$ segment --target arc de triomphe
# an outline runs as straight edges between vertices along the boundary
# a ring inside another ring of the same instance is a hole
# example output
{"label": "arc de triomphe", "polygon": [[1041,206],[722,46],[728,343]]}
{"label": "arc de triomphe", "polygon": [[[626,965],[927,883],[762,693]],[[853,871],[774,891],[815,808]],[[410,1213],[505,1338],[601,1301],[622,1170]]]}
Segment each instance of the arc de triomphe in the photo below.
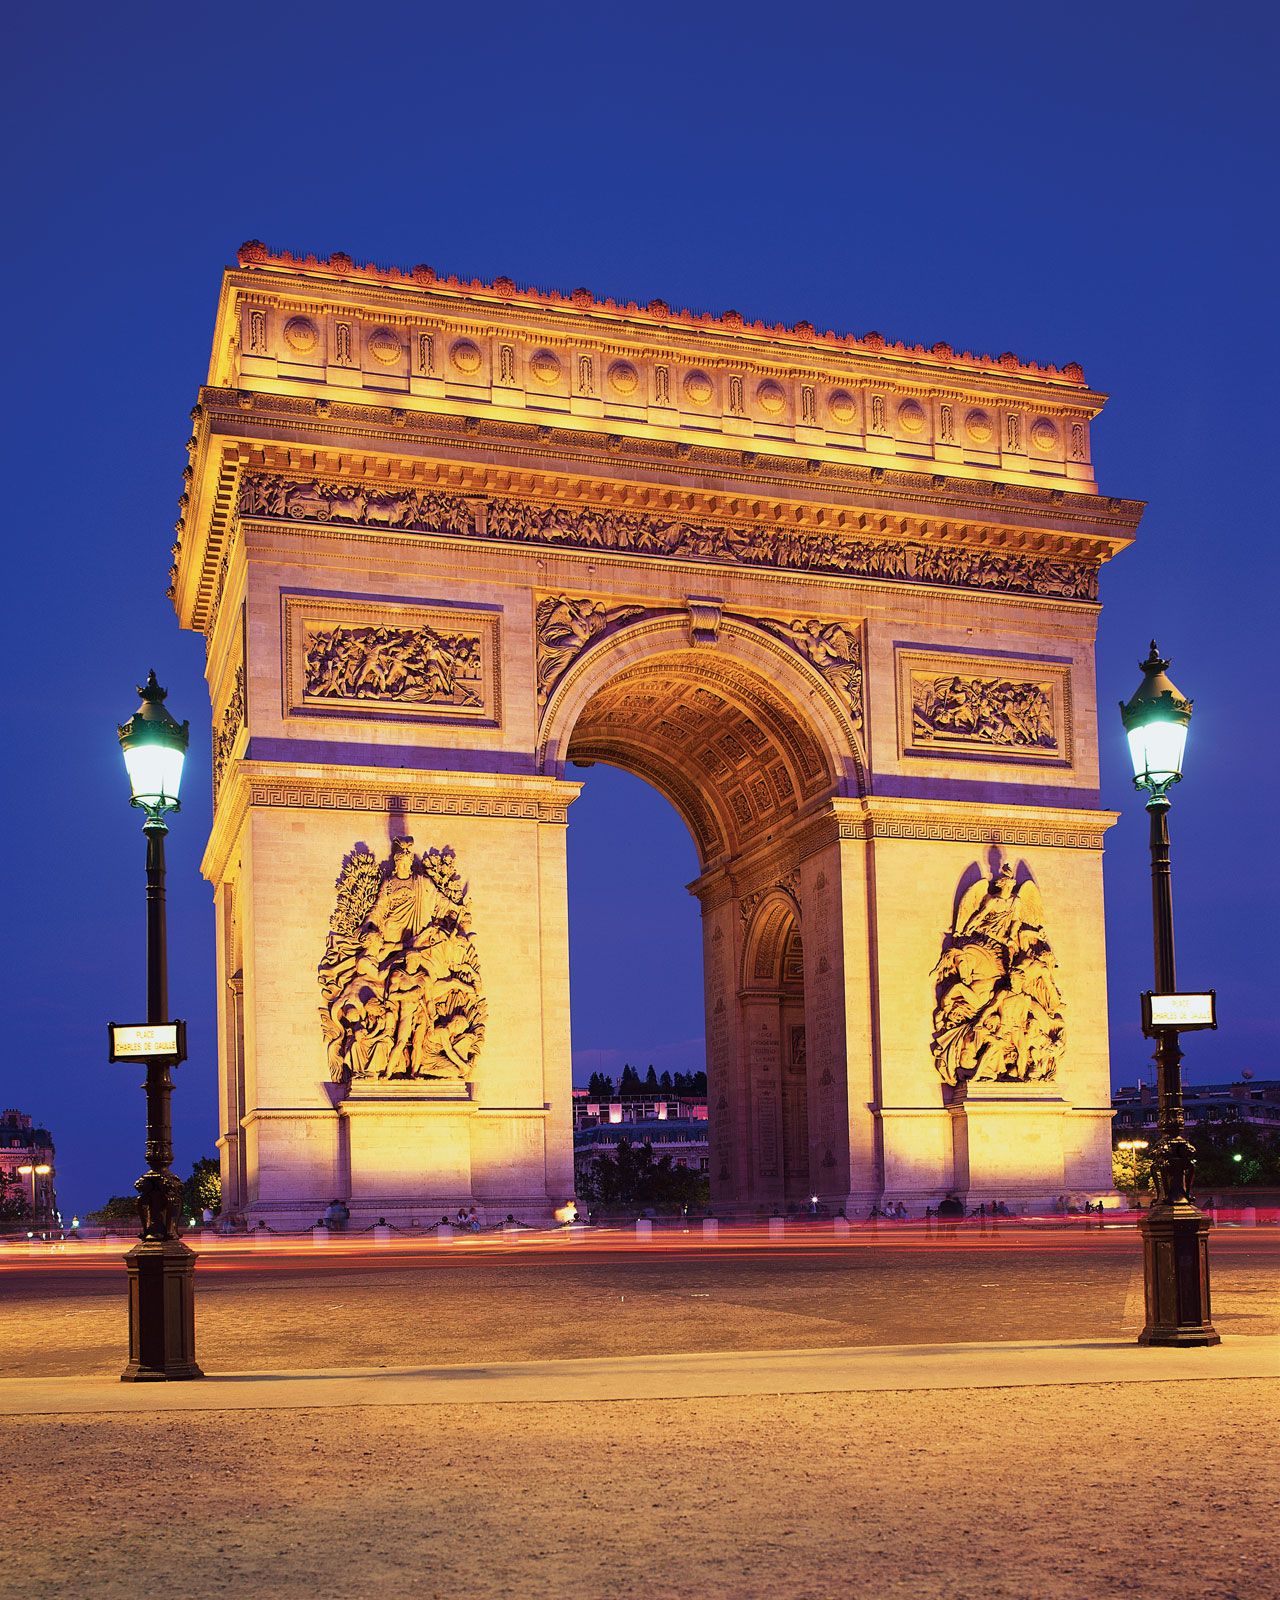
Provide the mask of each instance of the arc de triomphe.
{"label": "arc de triomphe", "polygon": [[[713,1205],[723,1210],[783,1207],[817,1193],[833,1210],[891,1196],[921,1206],[948,1193],[1032,1203],[1111,1189],[1101,850],[1093,647],[1099,565],[1132,540],[1142,507],[1097,492],[1089,430],[1103,403],[1078,370],[780,326],[569,295],[271,252],[253,242],[223,279],[209,375],[196,406],[170,590],[182,624],[206,635],[216,803],[204,868],[217,897],[223,1203],[274,1225],[306,1225],[338,1194],[360,1219],[431,1220],[461,1204],[533,1218],[573,1194],[565,830],[583,766],[611,762],[652,782],[685,818],[700,855]],[[662,1006],[661,962],[643,980]]]}

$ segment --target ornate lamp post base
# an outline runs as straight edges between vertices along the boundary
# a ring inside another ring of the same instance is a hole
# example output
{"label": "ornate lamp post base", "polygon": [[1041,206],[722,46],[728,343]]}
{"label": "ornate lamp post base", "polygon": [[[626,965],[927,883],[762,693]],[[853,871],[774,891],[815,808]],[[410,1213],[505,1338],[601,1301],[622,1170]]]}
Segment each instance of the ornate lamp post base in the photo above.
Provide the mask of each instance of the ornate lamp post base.
{"label": "ornate lamp post base", "polygon": [[1207,1240],[1212,1223],[1193,1203],[1183,1200],[1155,1202],[1140,1224],[1143,1241],[1146,1309],[1147,1322],[1137,1341],[1143,1346],[1215,1346],[1221,1339],[1211,1323],[1209,1270]]}
{"label": "ornate lamp post base", "polygon": [[124,1382],[193,1379],[205,1376],[195,1360],[194,1275],[196,1256],[180,1239],[142,1241],[126,1254],[129,1298],[129,1362],[121,1377]]}

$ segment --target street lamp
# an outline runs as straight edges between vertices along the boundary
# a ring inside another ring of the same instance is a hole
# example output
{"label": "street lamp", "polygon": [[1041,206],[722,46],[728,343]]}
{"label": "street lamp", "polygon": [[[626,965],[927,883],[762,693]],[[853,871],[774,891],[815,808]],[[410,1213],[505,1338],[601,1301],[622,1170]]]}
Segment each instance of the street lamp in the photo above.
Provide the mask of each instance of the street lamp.
{"label": "street lamp", "polygon": [[[194,1315],[194,1254],[179,1237],[181,1184],[170,1168],[173,1154],[170,1110],[172,1054],[146,1057],[147,1170],[137,1182],[140,1241],[128,1254],[130,1357],[121,1379],[131,1381],[196,1378],[204,1376],[195,1360]],[[145,812],[147,932],[147,1023],[152,1025],[169,1023],[164,841],[167,832],[166,813],[178,811],[182,769],[189,738],[189,724],[178,724],[164,706],[165,694],[152,670],[140,690],[141,707],[117,730],[131,787],[131,804]]]}
{"label": "street lamp", "polygon": [[[1219,1343],[1219,1336],[1212,1326],[1207,1239],[1210,1223],[1191,1198],[1195,1151],[1185,1136],[1180,1065],[1182,1057],[1177,1026],[1155,1026],[1159,1135],[1151,1157],[1154,1199],[1142,1221],[1146,1318],[1139,1344],[1195,1346]],[[1140,664],[1144,679],[1131,699],[1120,708],[1132,758],[1135,786],[1148,794],[1153,907],[1155,988],[1162,995],[1176,994],[1172,899],[1168,831],[1169,791],[1180,779],[1192,702],[1181,695],[1166,675],[1169,664],[1152,640],[1149,657]]]}
{"label": "street lamp", "polygon": [[23,1164],[16,1169],[21,1176],[31,1176],[31,1206],[33,1222],[37,1221],[37,1177],[46,1177],[52,1172],[52,1167],[47,1164]]}

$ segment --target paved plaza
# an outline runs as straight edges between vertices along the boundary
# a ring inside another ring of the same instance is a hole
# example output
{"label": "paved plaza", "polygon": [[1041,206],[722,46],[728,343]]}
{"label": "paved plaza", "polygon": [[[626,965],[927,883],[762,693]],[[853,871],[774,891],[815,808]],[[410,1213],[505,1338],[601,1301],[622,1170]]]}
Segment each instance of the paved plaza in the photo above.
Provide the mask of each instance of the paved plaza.
{"label": "paved plaza", "polygon": [[[1269,1600],[1280,1593],[1273,1444],[1280,1418],[1280,1232],[1219,1229],[1213,1241],[1218,1349],[1139,1351],[1142,1299],[1135,1234],[1074,1224],[949,1235],[864,1228],[839,1241],[822,1228],[790,1228],[786,1239],[728,1229],[714,1245],[678,1232],[638,1245],[630,1233],[389,1245],[342,1242],[209,1249],[199,1267],[199,1351],[208,1382],[123,1386],[123,1271],[114,1255],[6,1253],[0,1260],[0,1463],[12,1488],[6,1505],[8,1568],[29,1594],[117,1597],[160,1586],[176,1598],[253,1592],[290,1597],[555,1595],[810,1596],[850,1593],[918,1600],[1185,1596],[1190,1574],[1200,1600]],[[1152,1530],[1177,1524],[1171,1555],[1160,1555]]]}

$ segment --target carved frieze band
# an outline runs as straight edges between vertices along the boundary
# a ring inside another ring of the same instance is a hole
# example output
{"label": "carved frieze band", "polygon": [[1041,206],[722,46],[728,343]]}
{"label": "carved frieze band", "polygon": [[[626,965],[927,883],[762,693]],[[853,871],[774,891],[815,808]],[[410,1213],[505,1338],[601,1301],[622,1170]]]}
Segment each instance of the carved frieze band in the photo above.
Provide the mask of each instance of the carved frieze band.
{"label": "carved frieze band", "polygon": [[905,539],[871,538],[777,527],[743,528],[661,517],[646,513],[524,502],[502,497],[467,497],[390,485],[373,488],[339,480],[295,480],[276,473],[246,473],[241,481],[238,505],[241,516],[307,521],[396,531],[619,552],[654,558],[717,563],[984,590],[1066,600],[1094,601],[1097,595],[1097,563]]}
{"label": "carved frieze band", "polygon": [[471,612],[284,593],[282,635],[285,645],[285,714],[389,717],[497,725],[500,720],[500,661],[497,617],[491,612]]}
{"label": "carved frieze band", "polygon": [[899,730],[904,755],[971,756],[992,760],[1070,765],[1072,758],[1072,725],[1070,668],[1064,663],[988,658],[961,653],[926,654],[903,650],[897,652]]}

